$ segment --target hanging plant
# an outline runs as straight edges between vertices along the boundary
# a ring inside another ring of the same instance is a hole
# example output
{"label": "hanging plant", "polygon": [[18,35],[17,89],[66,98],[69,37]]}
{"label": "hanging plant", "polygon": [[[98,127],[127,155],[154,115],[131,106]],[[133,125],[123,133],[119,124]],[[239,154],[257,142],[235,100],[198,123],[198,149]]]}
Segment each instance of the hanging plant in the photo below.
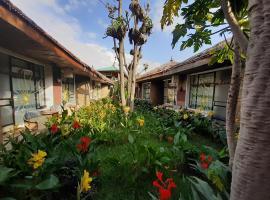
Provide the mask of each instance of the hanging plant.
{"label": "hanging plant", "polygon": [[129,8],[133,15],[134,15],[142,22],[144,19],[146,14],[145,13],[145,12],[140,5],[138,0],[133,0],[129,6]]}
{"label": "hanging plant", "polygon": [[143,21],[143,23],[140,29],[140,32],[143,34],[147,34],[149,36],[151,33],[151,31],[153,27],[153,23],[151,19],[147,16]]}
{"label": "hanging plant", "polygon": [[106,32],[106,36],[109,36],[120,40],[124,38],[127,31],[127,26],[125,21],[122,17],[118,17],[117,19],[112,21],[111,25],[107,28]]}
{"label": "hanging plant", "polygon": [[134,44],[132,43],[139,45],[139,46],[145,44],[147,40],[147,35],[143,34],[138,30],[136,30],[132,28],[129,31],[129,35],[128,33],[130,44]]}

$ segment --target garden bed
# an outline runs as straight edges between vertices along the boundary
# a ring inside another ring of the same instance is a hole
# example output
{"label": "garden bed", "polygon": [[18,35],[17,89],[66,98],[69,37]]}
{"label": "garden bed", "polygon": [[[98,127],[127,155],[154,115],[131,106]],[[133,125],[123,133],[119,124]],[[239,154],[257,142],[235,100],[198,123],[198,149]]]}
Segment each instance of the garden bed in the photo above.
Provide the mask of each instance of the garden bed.
{"label": "garden bed", "polygon": [[132,114],[127,107],[122,108],[108,99],[92,103],[69,116],[64,110],[61,118],[53,117],[46,124],[48,132],[34,136],[29,132],[24,132],[22,141],[10,138],[9,143],[13,148],[9,150],[3,146],[1,152],[0,197],[11,197],[17,199],[117,199],[161,199],[162,195],[169,195],[171,199],[228,199],[230,173],[226,164],[228,159],[225,146],[222,142],[221,135],[213,125],[211,120],[197,113],[182,110],[178,112],[164,109],[154,108],[144,102],[136,102],[136,111]]}

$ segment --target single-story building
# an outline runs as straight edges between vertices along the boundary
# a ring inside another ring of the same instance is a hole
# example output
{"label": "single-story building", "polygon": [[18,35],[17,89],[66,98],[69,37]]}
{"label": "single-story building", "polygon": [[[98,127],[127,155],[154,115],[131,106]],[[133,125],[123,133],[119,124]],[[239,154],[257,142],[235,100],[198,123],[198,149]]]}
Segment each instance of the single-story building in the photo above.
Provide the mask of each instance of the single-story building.
{"label": "single-story building", "polygon": [[92,99],[102,98],[107,96],[112,84],[110,80],[100,73],[83,62],[54,39],[8,0],[0,0],[0,123],[0,131],[7,131],[15,125],[23,126],[25,113],[29,111],[37,111],[50,108],[56,105],[60,105],[63,101],[68,104],[81,105],[85,105]]}
{"label": "single-story building", "polygon": [[120,70],[113,65],[111,66],[104,66],[96,68],[96,70],[108,78],[114,81],[119,80],[120,78]]}
{"label": "single-story building", "polygon": [[192,109],[200,109],[206,111],[213,111],[216,118],[218,119],[225,120],[226,110],[226,105],[230,82],[231,72],[231,61],[226,61],[222,63],[216,63],[212,65],[208,65],[211,60],[212,54],[214,48],[220,48],[221,43],[216,46],[208,49],[184,61],[179,63],[171,61],[138,77],[137,78],[137,98],[148,100],[154,105],[170,104],[177,108],[182,107]]}

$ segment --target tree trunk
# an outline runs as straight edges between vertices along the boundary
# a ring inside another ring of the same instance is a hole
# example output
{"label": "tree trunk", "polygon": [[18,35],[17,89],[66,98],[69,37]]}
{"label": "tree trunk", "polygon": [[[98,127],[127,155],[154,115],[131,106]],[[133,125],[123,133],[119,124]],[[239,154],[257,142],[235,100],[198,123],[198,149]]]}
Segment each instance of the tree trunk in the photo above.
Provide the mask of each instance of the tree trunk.
{"label": "tree trunk", "polygon": [[[120,41],[119,39],[119,60],[120,76],[120,93],[122,106],[126,106],[125,89],[125,85],[124,68],[124,41],[123,37]],[[118,15],[120,18],[122,15],[122,0],[119,0]]]}
{"label": "tree trunk", "polygon": [[241,29],[235,16],[233,12],[231,7],[230,2],[229,0],[221,0],[221,6],[225,17],[229,25],[236,40],[238,42],[241,49],[244,54],[246,54],[247,49],[248,45],[248,40]]}
{"label": "tree trunk", "polygon": [[[135,42],[134,45],[134,49],[133,62],[133,66],[131,71],[132,71],[131,85],[129,86],[131,86],[130,101],[130,107],[132,112],[134,109],[134,99],[135,95],[136,79],[136,75],[138,63],[138,58],[139,60],[138,55],[139,55],[138,53],[139,51],[138,46]],[[138,26],[138,17],[136,16],[134,16],[134,29],[137,30]]]}
{"label": "tree trunk", "polygon": [[226,113],[226,126],[227,140],[230,158],[229,163],[230,168],[232,168],[236,145],[235,130],[235,124],[237,105],[240,87],[241,77],[240,79],[241,67],[241,59],[240,50],[238,45],[235,41],[234,48],[234,62],[232,66],[232,71],[230,87],[227,100]]}
{"label": "tree trunk", "polygon": [[128,105],[130,106],[131,91],[132,87],[131,89],[132,84],[132,80],[133,66],[133,61],[130,65],[130,68],[128,76]]}
{"label": "tree trunk", "polygon": [[230,200],[266,200],[270,199],[270,175],[269,171],[270,167],[270,86],[270,0],[249,0],[249,9],[251,24],[251,32],[249,45],[247,55],[247,59],[243,87],[241,113],[240,136],[237,144],[233,168],[231,191]]}

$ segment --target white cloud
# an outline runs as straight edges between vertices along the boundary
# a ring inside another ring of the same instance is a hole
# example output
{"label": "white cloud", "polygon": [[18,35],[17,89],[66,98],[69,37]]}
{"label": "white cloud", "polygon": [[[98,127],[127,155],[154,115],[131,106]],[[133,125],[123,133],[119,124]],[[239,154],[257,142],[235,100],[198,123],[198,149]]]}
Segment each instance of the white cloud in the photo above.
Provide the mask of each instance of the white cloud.
{"label": "white cloud", "polygon": [[[112,65],[115,59],[115,55],[112,50],[102,46],[93,42],[84,42],[79,38],[85,38],[85,36],[92,41],[93,39],[97,38],[97,34],[94,32],[84,32],[77,19],[72,17],[67,14],[67,10],[62,9],[56,0],[11,0],[17,6],[28,16],[54,38],[79,58],[90,66],[99,67],[97,66]],[[142,61],[142,63],[148,62],[149,63],[155,63],[152,65],[156,65],[156,63],[149,61]],[[94,0],[84,0],[84,2],[90,3]],[[75,1],[71,0],[69,3],[74,3]]]}

